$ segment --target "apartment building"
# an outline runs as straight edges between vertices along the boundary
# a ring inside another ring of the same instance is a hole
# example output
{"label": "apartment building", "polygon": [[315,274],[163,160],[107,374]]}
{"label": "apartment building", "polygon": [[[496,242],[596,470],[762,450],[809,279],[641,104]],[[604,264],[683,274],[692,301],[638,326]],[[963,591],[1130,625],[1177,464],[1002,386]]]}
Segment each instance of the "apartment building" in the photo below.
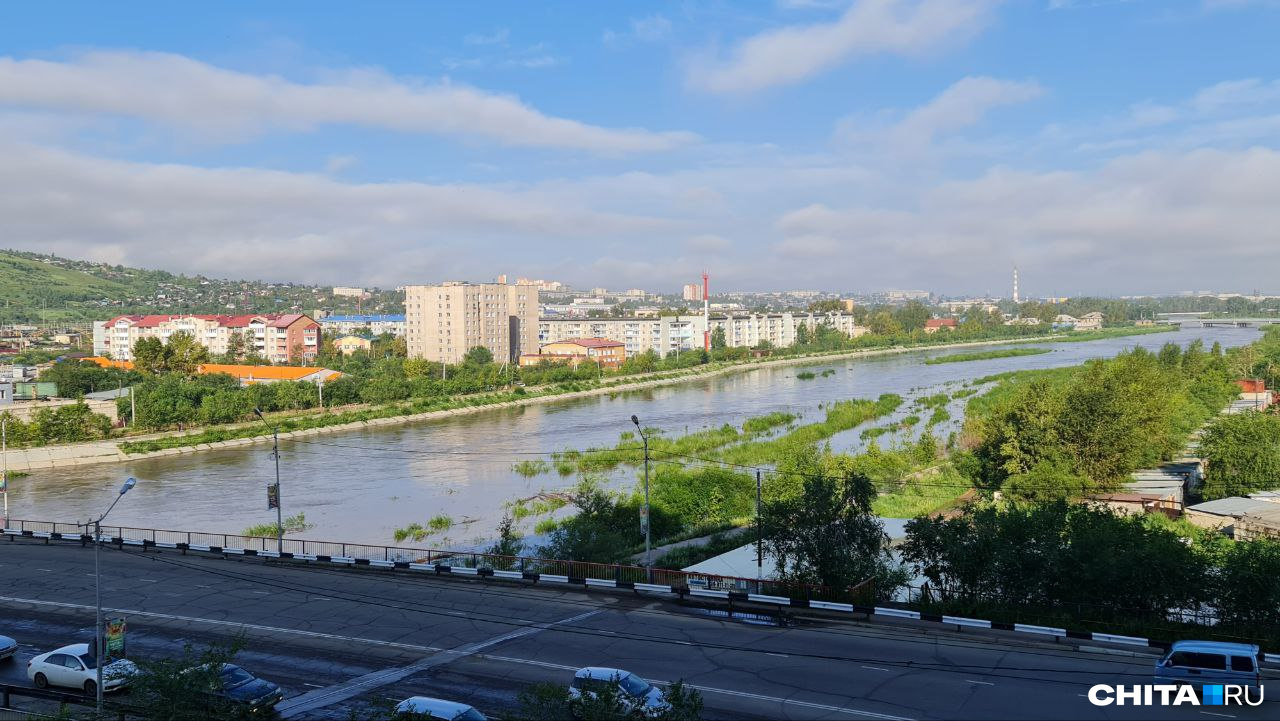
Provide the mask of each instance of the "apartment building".
{"label": "apartment building", "polygon": [[384,315],[332,315],[317,319],[323,330],[337,334],[351,334],[358,333],[366,329],[374,335],[380,335],[386,333],[402,338],[405,334],[406,315],[400,314],[386,314]]}
{"label": "apartment building", "polygon": [[605,338],[623,343],[627,358],[651,350],[662,356],[679,351],[687,351],[702,347],[705,324],[703,316],[688,316],[637,317],[592,319],[576,318],[542,318],[538,325],[538,339],[544,345],[568,341],[580,338]]}
{"label": "apartment building", "polygon": [[238,334],[244,339],[246,352],[253,352],[273,363],[286,363],[314,358],[318,354],[320,325],[306,314],[267,314],[263,315],[134,315],[122,316],[94,323],[94,354],[101,356],[108,355],[115,360],[130,361],[134,345],[143,338],[157,338],[165,343],[175,332],[186,332],[214,355],[226,354],[231,337]]}
{"label": "apartment building", "polygon": [[488,348],[497,362],[516,362],[521,353],[532,353],[538,350],[538,286],[530,284],[471,283],[457,280],[437,285],[406,286],[406,312],[405,335],[409,357],[455,364],[461,362],[469,349],[482,346]]}
{"label": "apartment building", "polygon": [[602,338],[581,338],[550,343],[541,347],[539,353],[524,353],[519,358],[519,365],[523,367],[535,366],[543,362],[566,363],[575,368],[583,362],[599,364],[601,368],[615,369],[621,366],[626,357],[624,343]]}
{"label": "apartment building", "polygon": [[[695,350],[703,347],[703,332],[709,329],[703,315],[640,317],[589,319],[575,318],[542,318],[539,323],[539,338],[543,345],[578,338],[606,338],[623,343],[628,357],[652,350],[663,356],[674,352]],[[820,324],[826,324],[852,338],[867,333],[869,329],[857,325],[851,313],[817,313],[725,314],[710,316],[710,331],[723,327],[728,347],[753,347],[765,341],[777,347],[791,346],[795,341],[796,328],[802,323],[812,330]]]}
{"label": "apartment building", "polygon": [[857,325],[853,315],[841,312],[821,313],[785,313],[712,315],[710,321],[711,331],[721,327],[725,332],[726,345],[730,347],[754,347],[766,341],[774,347],[785,347],[795,344],[797,328],[803,325],[812,331],[819,325],[827,325],[853,339],[868,332],[868,328]]}

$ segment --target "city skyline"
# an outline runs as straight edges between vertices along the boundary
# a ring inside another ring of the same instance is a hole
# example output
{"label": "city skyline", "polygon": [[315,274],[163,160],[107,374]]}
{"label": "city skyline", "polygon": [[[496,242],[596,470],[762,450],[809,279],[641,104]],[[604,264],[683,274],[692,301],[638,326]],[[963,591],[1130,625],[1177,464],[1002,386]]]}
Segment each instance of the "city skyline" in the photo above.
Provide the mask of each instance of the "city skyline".
{"label": "city skyline", "polygon": [[455,7],[388,6],[350,18],[330,6],[139,7],[132,18],[86,2],[57,15],[42,7],[7,7],[0,30],[0,201],[13,247],[108,262],[223,277],[388,287],[453,278],[486,281],[502,270],[589,287],[677,289],[711,267],[712,291],[921,287],[944,295],[1005,294],[1016,263],[1026,296],[1173,294],[1185,288],[1266,289],[1270,262],[1280,260],[1279,216],[1265,190],[1280,182],[1280,61],[1269,47],[1279,14],[1273,2],[1190,0],[1175,2],[788,0],[747,6],[661,3],[637,12],[615,7],[505,6],[496,14]]}

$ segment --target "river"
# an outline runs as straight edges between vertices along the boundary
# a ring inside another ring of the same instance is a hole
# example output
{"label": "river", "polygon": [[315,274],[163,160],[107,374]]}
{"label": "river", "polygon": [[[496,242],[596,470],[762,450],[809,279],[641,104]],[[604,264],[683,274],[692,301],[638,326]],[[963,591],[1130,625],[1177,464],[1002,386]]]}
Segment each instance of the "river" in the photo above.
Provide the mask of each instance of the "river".
{"label": "river", "polygon": [[[574,483],[553,473],[527,479],[511,471],[513,463],[554,451],[616,444],[619,434],[632,429],[629,416],[636,413],[646,426],[677,434],[777,411],[796,413],[808,420],[822,419],[821,403],[897,392],[909,400],[896,416],[906,415],[911,399],[943,390],[953,391],[971,379],[1005,371],[1075,365],[1091,358],[1108,357],[1134,345],[1154,349],[1168,342],[1188,343],[1196,339],[1229,347],[1253,342],[1259,331],[1235,328],[1189,328],[1174,332],[1087,342],[1035,344],[1053,351],[1047,354],[935,365],[922,362],[932,356],[979,349],[943,349],[755,369],[643,391],[544,403],[425,422],[305,437],[281,442],[281,485],[285,516],[302,512],[315,527],[300,535],[305,538],[392,545],[394,530],[444,513],[459,523],[450,532],[427,539],[426,546],[467,543],[491,534],[506,501]],[[132,462],[40,471],[10,481],[10,517],[35,520],[81,521],[106,509],[125,477],[136,476],[138,485],[112,512],[110,523],[140,527],[239,533],[251,525],[275,521],[266,506],[266,489],[274,474],[270,443]],[[835,448],[857,448],[859,428],[833,438]],[[624,468],[613,478],[616,484],[632,484],[636,471]],[[796,377],[803,369],[818,375],[809,381]],[[958,423],[961,401],[949,406]]]}

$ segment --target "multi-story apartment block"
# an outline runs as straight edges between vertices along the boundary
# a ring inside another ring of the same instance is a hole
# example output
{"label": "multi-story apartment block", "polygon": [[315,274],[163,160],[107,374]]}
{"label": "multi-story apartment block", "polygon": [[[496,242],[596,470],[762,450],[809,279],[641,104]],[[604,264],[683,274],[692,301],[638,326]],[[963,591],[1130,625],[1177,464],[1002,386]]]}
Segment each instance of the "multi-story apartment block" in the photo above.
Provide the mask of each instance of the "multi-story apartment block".
{"label": "multi-story apartment block", "polygon": [[351,334],[360,332],[364,329],[375,335],[386,333],[402,338],[405,334],[406,315],[389,314],[388,315],[331,315],[319,319],[320,326],[327,332],[332,332],[336,334]]}
{"label": "multi-story apartment block", "polygon": [[703,285],[694,283],[692,284],[685,284],[682,289],[682,299],[686,301],[699,301],[703,300]]}
{"label": "multi-story apartment block", "polygon": [[132,350],[137,341],[146,338],[158,338],[164,343],[176,332],[187,332],[213,355],[226,354],[231,336],[236,333],[243,338],[246,351],[258,354],[273,363],[286,363],[299,360],[310,360],[318,354],[320,325],[306,314],[270,314],[266,315],[139,315],[121,316],[94,324],[94,354],[122,361],[132,361]]}
{"label": "multi-story apartment block", "polygon": [[538,287],[530,284],[511,285],[492,283],[475,284],[457,281],[435,285],[406,286],[406,340],[409,357],[455,364],[461,362],[469,349],[480,346],[489,349],[497,362],[516,362],[521,353],[536,352],[538,347]]}
{"label": "multi-story apartment block", "polygon": [[581,338],[605,338],[623,343],[627,358],[653,350],[661,356],[678,351],[689,351],[701,346],[705,325],[703,316],[688,316],[637,317],[602,319],[560,318],[542,318],[539,323],[539,340],[543,345]]}
{"label": "multi-story apartment block", "polygon": [[[581,337],[606,338],[624,343],[627,358],[652,350],[663,356],[676,351],[689,351],[701,348],[707,325],[702,315],[685,316],[639,317],[590,319],[574,318],[542,318],[539,323],[539,339],[544,344],[559,342]],[[852,338],[867,333],[869,329],[856,325],[852,314],[838,313],[774,313],[770,314],[711,315],[709,329],[723,328],[728,347],[755,347],[765,340],[776,347],[790,346],[795,343],[796,329],[801,323],[814,330],[819,324],[826,324]]]}

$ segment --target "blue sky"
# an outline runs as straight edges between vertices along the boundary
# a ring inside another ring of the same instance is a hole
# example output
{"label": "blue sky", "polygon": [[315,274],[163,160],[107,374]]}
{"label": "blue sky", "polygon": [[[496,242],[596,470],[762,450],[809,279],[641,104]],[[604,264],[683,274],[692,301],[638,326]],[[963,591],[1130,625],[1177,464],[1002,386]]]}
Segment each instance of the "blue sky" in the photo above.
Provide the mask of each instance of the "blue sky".
{"label": "blue sky", "polygon": [[1024,292],[1041,295],[1271,289],[1280,252],[1280,52],[1280,3],[1269,0],[779,0],[775,2],[585,3],[138,3],[7,4],[0,7],[0,168],[0,210],[8,246],[218,276],[382,286],[506,274],[559,279],[577,285],[673,290],[706,267],[720,289],[822,288],[847,292],[909,287],[953,294],[1005,291],[1011,265],[1021,267]]}

